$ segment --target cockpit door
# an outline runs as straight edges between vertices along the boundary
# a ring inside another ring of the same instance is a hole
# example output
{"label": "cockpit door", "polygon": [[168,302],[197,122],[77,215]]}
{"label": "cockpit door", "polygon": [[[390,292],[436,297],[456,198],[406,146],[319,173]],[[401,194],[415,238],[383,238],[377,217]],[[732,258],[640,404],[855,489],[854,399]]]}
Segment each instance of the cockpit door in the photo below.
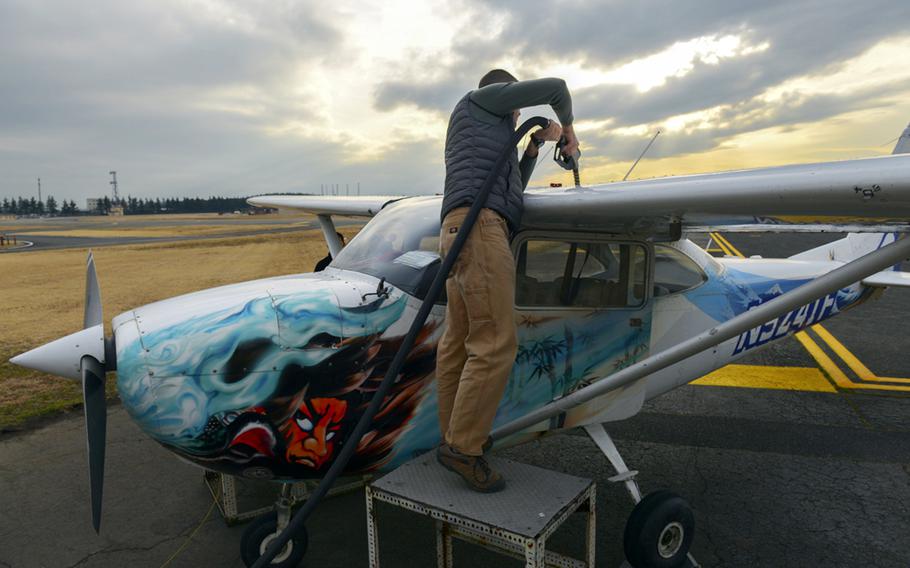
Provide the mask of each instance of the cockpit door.
{"label": "cockpit door", "polygon": [[[607,240],[598,235],[537,233],[523,233],[517,236],[512,248],[516,259],[516,313],[519,341],[517,356],[497,421],[514,418],[599,380],[648,356],[651,332],[650,247],[643,242]],[[585,418],[603,414],[603,407],[586,405],[580,417],[577,412],[561,417],[548,426],[554,428],[585,423]],[[613,396],[615,400],[640,405],[643,397],[631,390],[624,396]]]}

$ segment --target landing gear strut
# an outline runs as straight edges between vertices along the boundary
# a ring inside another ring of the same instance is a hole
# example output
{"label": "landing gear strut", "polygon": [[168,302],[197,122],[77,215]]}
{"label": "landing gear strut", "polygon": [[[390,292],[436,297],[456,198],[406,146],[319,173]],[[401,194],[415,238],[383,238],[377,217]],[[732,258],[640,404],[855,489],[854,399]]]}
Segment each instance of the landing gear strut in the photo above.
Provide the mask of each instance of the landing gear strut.
{"label": "landing gear strut", "polygon": [[[253,520],[244,530],[241,540],[241,556],[246,566],[251,568],[272,542],[287,526],[291,517],[291,498],[292,484],[284,483],[281,489],[281,493],[276,503],[275,511],[262,515]],[[269,565],[278,568],[296,568],[302,560],[307,550],[308,544],[308,534],[305,528],[291,538],[285,546],[275,557]]]}
{"label": "landing gear strut", "polygon": [[694,535],[694,516],[688,503],[681,496],[666,490],[659,490],[642,497],[640,489],[635,478],[639,471],[628,469],[613,441],[601,424],[585,426],[587,433],[608,459],[618,474],[608,480],[624,483],[635,505],[626,525],[624,535],[624,551],[629,565],[635,568],[698,568],[698,564],[689,552]]}

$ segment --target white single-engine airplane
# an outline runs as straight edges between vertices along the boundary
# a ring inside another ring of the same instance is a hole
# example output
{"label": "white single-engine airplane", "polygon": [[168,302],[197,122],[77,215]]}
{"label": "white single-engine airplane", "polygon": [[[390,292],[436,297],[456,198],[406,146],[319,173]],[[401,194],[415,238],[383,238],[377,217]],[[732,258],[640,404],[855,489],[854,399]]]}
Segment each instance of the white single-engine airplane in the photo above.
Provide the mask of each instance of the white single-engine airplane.
{"label": "white single-engine airplane", "polygon": [[[494,436],[500,446],[572,427],[584,427],[611,461],[637,503],[626,531],[626,553],[634,566],[678,566],[686,563],[693,530],[691,511],[675,495],[660,491],[644,498],[602,424],[631,417],[649,400],[732,362],[746,354],[864,302],[878,287],[910,286],[910,275],[896,269],[910,250],[910,188],[910,126],[892,156],[526,192],[523,225],[511,240],[516,262],[516,316],[520,349],[496,418]],[[349,431],[372,399],[441,262],[437,253],[441,198],[267,196],[250,199],[251,204],[317,214],[334,260],[324,272],[270,278],[206,290],[135,308],[112,319],[113,338],[104,338],[99,289],[89,254],[84,329],[11,359],[13,363],[84,382],[94,527],[99,527],[105,436],[104,372],[116,370],[118,391],[125,409],[145,433],[185,460],[227,474],[288,482],[321,477],[348,440]],[[389,470],[439,444],[434,375],[436,346],[444,326],[444,300],[434,306],[389,393],[345,470],[350,475]],[[786,259],[714,258],[681,234],[706,230],[849,232],[848,237]],[[287,524],[287,510],[252,523],[242,542],[248,564],[264,552],[266,542]],[[372,217],[346,248],[340,248],[332,216]],[[297,534],[273,565],[294,566],[305,553],[305,539]]]}

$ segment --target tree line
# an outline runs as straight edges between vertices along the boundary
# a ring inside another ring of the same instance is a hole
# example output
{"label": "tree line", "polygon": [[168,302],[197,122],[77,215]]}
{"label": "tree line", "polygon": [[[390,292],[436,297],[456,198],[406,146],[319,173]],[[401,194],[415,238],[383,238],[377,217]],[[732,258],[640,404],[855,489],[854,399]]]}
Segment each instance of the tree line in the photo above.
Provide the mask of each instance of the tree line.
{"label": "tree line", "polygon": [[78,210],[74,201],[70,201],[64,200],[60,205],[53,196],[48,196],[44,202],[33,197],[25,198],[21,197],[15,198],[4,198],[0,204],[0,213],[5,214],[28,215],[34,214],[39,215],[70,215],[75,214]]}
{"label": "tree line", "polygon": [[242,211],[247,209],[246,197],[193,197],[156,199],[127,197],[115,203],[107,196],[99,199],[96,208],[90,211],[80,209],[73,200],[58,202],[52,195],[43,200],[39,200],[34,197],[25,198],[20,196],[16,198],[4,198],[0,203],[0,213],[16,215],[76,215],[80,214],[97,215],[108,215],[114,207],[121,206],[125,215],[142,214],[175,213],[212,213]]}

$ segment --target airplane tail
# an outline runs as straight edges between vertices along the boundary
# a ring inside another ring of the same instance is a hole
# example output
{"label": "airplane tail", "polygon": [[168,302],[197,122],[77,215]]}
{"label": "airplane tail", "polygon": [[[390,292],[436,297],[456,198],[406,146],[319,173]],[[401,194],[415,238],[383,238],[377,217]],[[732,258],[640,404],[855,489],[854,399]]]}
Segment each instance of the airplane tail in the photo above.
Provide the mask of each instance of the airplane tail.
{"label": "airplane tail", "polygon": [[[895,241],[901,236],[897,233],[850,233],[845,238],[799,253],[788,258],[795,260],[804,260],[849,262]],[[910,287],[910,272],[903,272],[899,263],[892,267],[863,279],[861,284],[874,287]]]}
{"label": "airplane tail", "polygon": [[908,124],[907,128],[904,129],[897,142],[891,154],[897,154],[910,153],[910,124]]}

